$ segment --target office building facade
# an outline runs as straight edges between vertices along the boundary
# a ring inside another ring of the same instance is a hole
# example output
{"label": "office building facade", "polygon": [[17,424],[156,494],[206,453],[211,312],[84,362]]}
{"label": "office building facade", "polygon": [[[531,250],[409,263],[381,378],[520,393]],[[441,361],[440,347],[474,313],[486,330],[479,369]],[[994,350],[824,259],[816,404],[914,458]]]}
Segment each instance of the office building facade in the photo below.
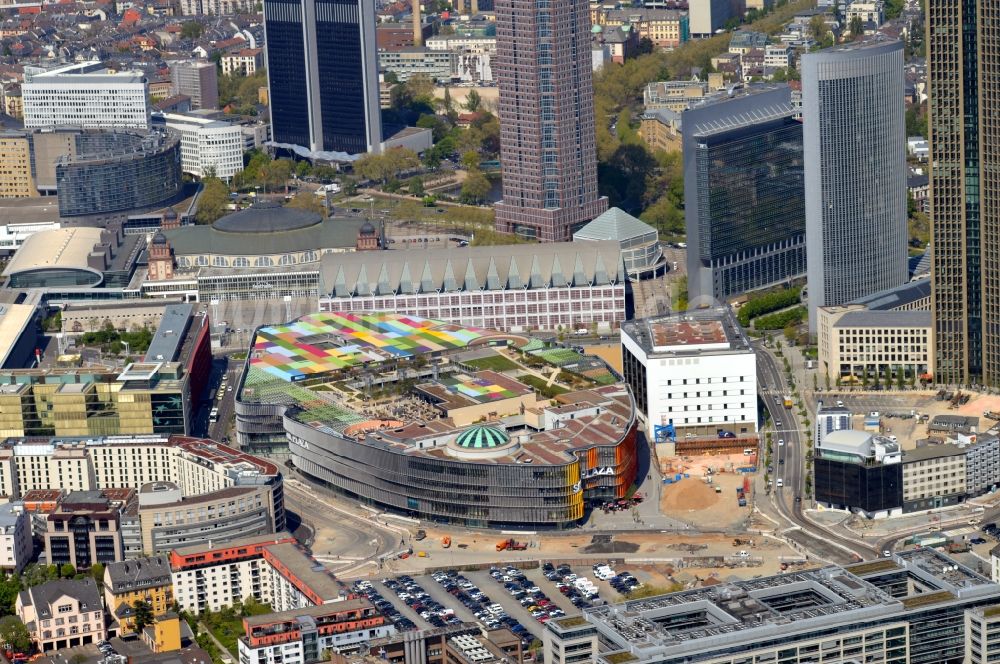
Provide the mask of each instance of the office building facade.
{"label": "office building facade", "polygon": [[228,182],[238,172],[243,170],[243,156],[245,145],[242,127],[237,124],[190,115],[175,113],[152,114],[151,122],[154,127],[160,127],[177,133],[180,137],[181,168],[183,172],[198,177],[204,177],[211,174]]}
{"label": "office building facade", "polygon": [[169,63],[171,82],[171,96],[184,95],[189,96],[192,110],[217,108],[219,103],[217,68],[214,62],[199,60],[176,60]]}
{"label": "office building facade", "polygon": [[808,281],[810,330],[815,331],[817,307],[844,304],[866,295],[903,284],[908,280],[907,241],[906,155],[903,88],[903,43],[892,41],[858,42],[804,55],[802,65]]}
{"label": "office building facade", "polygon": [[334,153],[353,155],[380,151],[382,139],[375,32],[375,4],[365,0],[265,0],[264,9],[269,91],[273,140],[282,148],[303,154]]}
{"label": "office building facade", "polygon": [[24,127],[29,128],[64,126],[118,128],[126,127],[147,128],[149,119],[148,82],[141,72],[109,73],[98,60],[62,66],[48,71],[28,67],[22,89],[24,112]]}
{"label": "office building facade", "polygon": [[814,461],[815,493],[816,501],[827,507],[852,511],[870,518],[902,515],[904,489],[902,455],[898,444],[890,440],[867,432],[847,429],[832,432],[824,438],[822,447],[817,448]]}
{"label": "office building facade", "polygon": [[688,260],[689,296],[690,302],[708,304],[806,275],[806,247],[804,169],[801,123],[796,118],[788,86],[762,88],[740,97],[725,96],[685,111],[682,116]]}
{"label": "office building facade", "polygon": [[568,241],[573,233],[607,209],[607,199],[598,194],[591,57],[589,7],[586,0],[568,0],[540,3],[533,0],[497,0],[495,6],[497,29],[497,54],[495,71],[498,82],[503,200],[495,205],[497,230],[543,241]]}
{"label": "office building facade", "polygon": [[1000,184],[980,175],[996,168],[996,151],[980,149],[995,143],[1000,120],[992,101],[998,90],[992,73],[1000,62],[1000,51],[981,46],[994,37],[997,25],[984,2],[970,1],[960,3],[930,3],[927,15],[928,120],[930,144],[930,205],[932,224],[932,307],[936,349],[936,383],[997,385],[1000,380],[1000,340],[995,331],[1000,323],[1000,271],[988,255],[995,254],[1000,235]]}

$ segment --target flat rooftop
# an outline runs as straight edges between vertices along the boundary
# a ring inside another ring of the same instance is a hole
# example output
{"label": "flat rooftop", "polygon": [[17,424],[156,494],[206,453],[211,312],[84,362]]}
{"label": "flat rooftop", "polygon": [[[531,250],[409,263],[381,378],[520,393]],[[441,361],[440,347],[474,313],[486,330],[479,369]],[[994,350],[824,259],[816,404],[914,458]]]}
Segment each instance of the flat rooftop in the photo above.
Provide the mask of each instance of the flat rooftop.
{"label": "flat rooftop", "polygon": [[[892,558],[843,568],[835,566],[729,583],[584,610],[583,619],[596,626],[611,649],[629,651],[636,661],[694,656],[705,659],[715,652],[730,652],[734,646],[752,650],[758,641],[772,642],[817,629],[906,620],[908,613],[933,604],[977,605],[1000,599],[1000,586],[944,555],[928,548],[898,554]],[[914,589],[907,596],[893,596],[884,586],[905,575]],[[581,625],[570,617],[549,627],[568,630]]]}
{"label": "flat rooftop", "polygon": [[250,628],[294,620],[300,616],[307,616],[315,618],[346,611],[351,611],[373,607],[369,600],[361,598],[333,602],[326,604],[287,611],[253,616],[245,618],[246,625]]}
{"label": "flat rooftop", "polygon": [[647,354],[681,354],[685,355],[702,353],[711,354],[723,352],[752,352],[749,342],[728,307],[719,307],[712,309],[698,310],[667,316],[627,321],[621,327],[623,337],[627,337]]}
{"label": "flat rooftop", "polygon": [[325,603],[343,597],[346,593],[346,588],[329,573],[323,565],[303,552],[299,547],[291,543],[285,543],[267,546],[267,553],[279,561],[296,579],[290,579],[296,587],[302,585],[322,598]]}

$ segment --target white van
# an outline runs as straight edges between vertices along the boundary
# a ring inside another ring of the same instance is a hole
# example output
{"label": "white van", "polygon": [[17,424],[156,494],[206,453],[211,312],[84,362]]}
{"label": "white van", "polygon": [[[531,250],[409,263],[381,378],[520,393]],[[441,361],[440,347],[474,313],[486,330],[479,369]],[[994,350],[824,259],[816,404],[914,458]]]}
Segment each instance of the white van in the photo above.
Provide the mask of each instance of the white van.
{"label": "white van", "polygon": [[776,484],[777,488],[782,488],[783,486],[783,479],[779,478],[776,480]]}

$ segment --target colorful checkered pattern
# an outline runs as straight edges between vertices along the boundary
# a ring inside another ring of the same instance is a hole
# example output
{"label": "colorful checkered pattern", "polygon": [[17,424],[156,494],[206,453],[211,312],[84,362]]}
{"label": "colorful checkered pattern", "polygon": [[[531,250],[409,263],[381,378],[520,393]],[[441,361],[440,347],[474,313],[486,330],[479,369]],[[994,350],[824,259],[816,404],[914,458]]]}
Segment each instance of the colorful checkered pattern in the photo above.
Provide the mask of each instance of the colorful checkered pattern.
{"label": "colorful checkered pattern", "polygon": [[380,312],[376,313],[322,313],[305,316],[287,324],[260,328],[255,338],[251,365],[286,381],[296,381],[357,365],[464,347],[484,335],[487,331],[419,317]]}
{"label": "colorful checkered pattern", "polygon": [[489,380],[475,377],[466,374],[462,374],[455,377],[448,377],[438,381],[446,386],[448,390],[454,393],[461,394],[482,403],[516,397],[516,393]]}

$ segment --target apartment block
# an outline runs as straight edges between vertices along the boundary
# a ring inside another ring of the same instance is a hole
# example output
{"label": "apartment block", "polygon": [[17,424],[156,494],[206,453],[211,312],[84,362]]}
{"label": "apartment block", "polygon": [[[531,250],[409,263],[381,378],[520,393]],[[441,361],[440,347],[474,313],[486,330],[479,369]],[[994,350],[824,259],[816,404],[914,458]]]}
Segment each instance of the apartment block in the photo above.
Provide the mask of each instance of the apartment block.
{"label": "apartment block", "polygon": [[133,488],[93,491],[74,491],[64,497],[55,511],[49,514],[46,520],[45,545],[46,559],[50,564],[61,565],[69,564],[80,570],[86,570],[98,563],[105,565],[124,559],[123,522],[128,514],[134,514],[136,507],[136,494]]}
{"label": "apartment block", "polygon": [[215,62],[195,60],[176,60],[169,62],[171,77],[171,96],[184,95],[190,97],[192,110],[218,108],[218,82]]}
{"label": "apartment block", "polygon": [[31,559],[33,553],[31,519],[23,504],[17,503],[7,503],[0,506],[0,569],[18,574]]}
{"label": "apartment block", "polygon": [[155,618],[162,616],[171,610],[173,602],[173,585],[168,556],[156,556],[111,563],[106,566],[103,581],[103,594],[107,611],[112,614],[117,623],[117,634],[122,635],[134,631],[134,603],[140,600],[149,604]]}
{"label": "apartment block", "polygon": [[22,198],[38,196],[38,192],[34,181],[32,163],[32,145],[29,137],[24,132],[7,132],[0,135],[0,198]]}
{"label": "apartment block", "polygon": [[323,653],[347,651],[358,648],[372,639],[385,637],[394,633],[396,629],[365,599],[350,599],[301,609],[244,618],[243,622],[245,633],[238,641],[239,658],[243,664],[272,664],[279,661],[288,664],[306,664],[322,661]]}
{"label": "apartment block", "polygon": [[223,75],[251,76],[258,70],[262,68],[264,63],[263,58],[263,49],[257,48],[252,48],[248,49],[242,49],[236,52],[223,55],[221,59],[221,66]]}
{"label": "apartment block", "polygon": [[649,38],[658,48],[669,49],[676,48],[690,39],[689,13],[675,9],[666,9],[634,8],[632,9],[600,9],[595,14],[594,24],[605,26],[620,26],[627,25],[636,30],[640,38]]}

